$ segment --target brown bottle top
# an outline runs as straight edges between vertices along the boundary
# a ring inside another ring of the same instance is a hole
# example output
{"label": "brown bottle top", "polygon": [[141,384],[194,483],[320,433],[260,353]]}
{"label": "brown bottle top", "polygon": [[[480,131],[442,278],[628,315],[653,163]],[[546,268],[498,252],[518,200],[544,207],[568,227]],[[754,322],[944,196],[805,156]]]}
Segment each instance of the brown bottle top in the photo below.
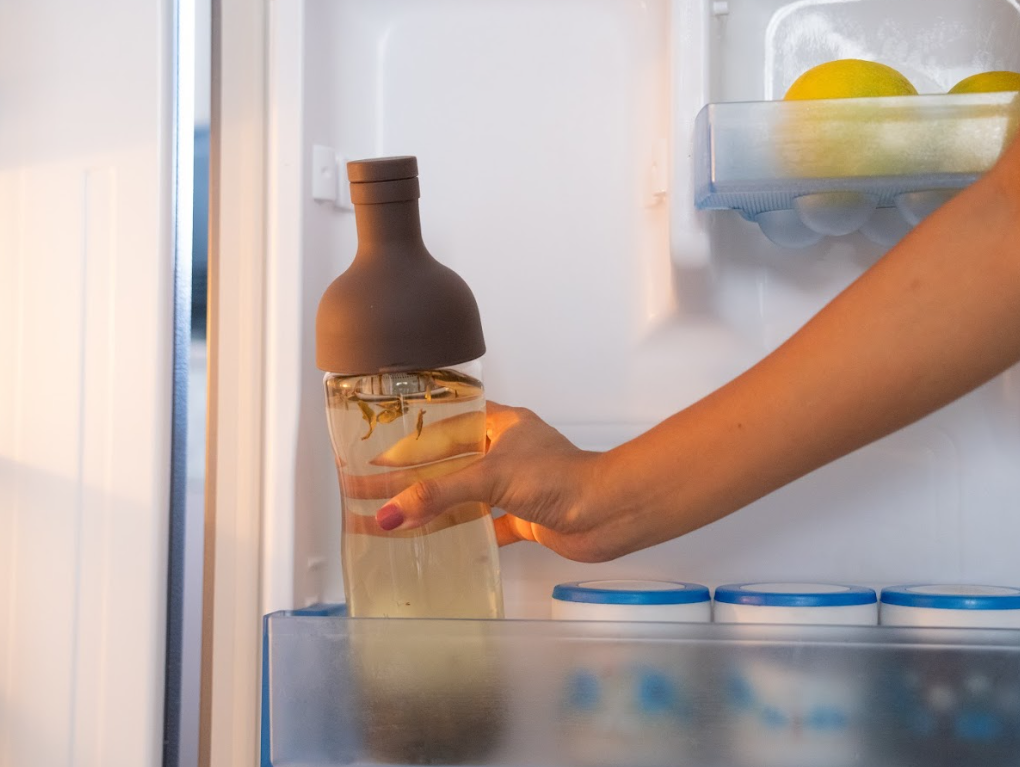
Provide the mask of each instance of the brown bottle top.
{"label": "brown bottle top", "polygon": [[478,308],[470,288],[457,274],[434,259],[423,244],[418,206],[419,191],[416,157],[393,157],[357,161],[347,164],[358,235],[358,249],[352,265],[331,283],[320,300],[316,321],[316,366],[327,372],[356,375],[448,367],[482,357],[485,347]]}

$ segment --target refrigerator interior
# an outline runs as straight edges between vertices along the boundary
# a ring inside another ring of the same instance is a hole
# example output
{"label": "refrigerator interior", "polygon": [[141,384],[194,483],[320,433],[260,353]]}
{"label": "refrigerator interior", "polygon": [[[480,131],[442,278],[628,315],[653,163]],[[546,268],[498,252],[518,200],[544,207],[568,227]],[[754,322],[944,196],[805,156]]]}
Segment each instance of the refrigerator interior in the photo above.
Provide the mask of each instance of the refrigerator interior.
{"label": "refrigerator interior", "polygon": [[[531,408],[583,448],[607,450],[719,387],[770,352],[884,252],[858,232],[797,251],[776,246],[735,212],[697,212],[693,206],[694,121],[705,103],[778,99],[801,72],[817,64],[846,56],[879,60],[903,72],[923,94],[944,92],[967,75],[994,69],[1020,70],[1020,5],[1014,0],[434,0],[294,0],[270,4],[269,237],[264,610],[341,601],[339,497],[323,412],[322,374],[314,362],[314,316],[321,292],[352,260],[356,244],[353,212],[330,198],[347,183],[330,159],[412,154],[419,159],[424,240],[433,254],[464,277],[478,299],[486,337],[485,378],[490,399]],[[872,585],[919,581],[1020,583],[1015,541],[1020,539],[1020,376],[1012,369],[943,411],[833,464],[700,531],[613,562],[589,566],[563,560],[536,546],[520,544],[501,551],[507,615],[546,618],[550,589],[558,582],[595,577],[654,577],[714,584],[746,580],[830,580]]]}

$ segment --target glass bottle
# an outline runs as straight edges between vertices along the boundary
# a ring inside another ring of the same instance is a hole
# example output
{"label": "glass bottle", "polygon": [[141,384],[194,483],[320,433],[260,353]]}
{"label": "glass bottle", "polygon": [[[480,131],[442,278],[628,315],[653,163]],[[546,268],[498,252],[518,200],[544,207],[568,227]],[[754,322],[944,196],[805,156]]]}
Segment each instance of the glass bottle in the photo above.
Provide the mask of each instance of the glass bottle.
{"label": "glass bottle", "polygon": [[326,415],[340,482],[342,513],[342,560],[348,613],[353,617],[501,618],[503,610],[497,551],[490,509],[481,503],[462,504],[416,530],[383,531],[374,516],[387,500],[416,482],[456,470],[481,457],[485,443],[485,401],[479,359],[485,351],[478,309],[470,290],[460,277],[432,257],[423,244],[418,206],[417,162],[413,156],[355,161],[348,165],[358,236],[358,250],[352,265],[329,286],[320,302],[316,324],[317,364],[325,373]]}

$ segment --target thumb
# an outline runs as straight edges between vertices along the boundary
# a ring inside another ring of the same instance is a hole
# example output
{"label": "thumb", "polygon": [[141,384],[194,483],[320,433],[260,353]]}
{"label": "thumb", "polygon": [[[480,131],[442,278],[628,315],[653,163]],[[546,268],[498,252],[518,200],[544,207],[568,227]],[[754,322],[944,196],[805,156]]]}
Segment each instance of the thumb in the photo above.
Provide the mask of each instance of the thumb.
{"label": "thumb", "polygon": [[468,502],[492,503],[493,482],[486,468],[486,458],[482,457],[463,469],[440,477],[427,479],[410,486],[385,504],[376,513],[376,521],[383,530],[387,531],[415,529],[426,524],[451,507]]}

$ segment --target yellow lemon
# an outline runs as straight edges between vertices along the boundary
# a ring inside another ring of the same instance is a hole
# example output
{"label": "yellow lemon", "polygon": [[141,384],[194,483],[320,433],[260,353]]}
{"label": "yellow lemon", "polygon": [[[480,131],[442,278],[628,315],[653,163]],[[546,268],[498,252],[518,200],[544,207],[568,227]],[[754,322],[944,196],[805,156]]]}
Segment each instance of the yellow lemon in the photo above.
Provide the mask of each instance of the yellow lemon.
{"label": "yellow lemon", "polygon": [[[831,102],[812,105],[790,105],[782,130],[779,155],[788,173],[795,178],[838,178],[893,175],[898,172],[901,137],[889,129],[886,110],[871,106],[847,108],[848,104]],[[916,89],[901,73],[883,64],[856,59],[842,59],[814,67],[796,79],[785,95],[785,101],[837,100],[918,95]],[[879,197],[862,192],[832,191],[799,195],[794,204],[797,215],[808,228],[818,233],[837,236],[848,234],[866,223],[874,213]]]}
{"label": "yellow lemon", "polygon": [[978,74],[968,77],[956,84],[949,92],[953,94],[997,92],[1004,91],[1020,91],[1020,73],[1009,71],[992,71]]}
{"label": "yellow lemon", "polygon": [[[902,120],[888,119],[889,111],[873,107],[851,108],[844,102],[791,109],[789,119],[783,127],[784,133],[780,154],[785,168],[795,177],[811,178],[891,175],[900,171],[900,157],[909,138],[901,126]],[[891,67],[875,62],[856,59],[842,59],[819,65],[807,71],[795,80],[784,97],[786,101],[836,100],[917,95],[917,91],[907,78]]]}
{"label": "yellow lemon", "polygon": [[[943,170],[964,173],[982,172],[992,165],[1017,128],[1018,112],[1014,106],[1007,119],[1005,143],[988,140],[988,119],[980,119],[981,109],[976,107],[974,114],[975,119],[962,119],[946,127],[942,133],[946,148],[941,151]],[[992,71],[969,76],[950,89],[949,94],[970,94],[1020,91],[1020,73],[1008,71]],[[1020,105],[1020,95],[1012,103]]]}
{"label": "yellow lemon", "polygon": [[917,91],[910,81],[896,70],[881,63],[856,59],[841,59],[816,66],[802,74],[791,86],[785,96],[785,100],[798,100],[871,97],[916,95]]}

